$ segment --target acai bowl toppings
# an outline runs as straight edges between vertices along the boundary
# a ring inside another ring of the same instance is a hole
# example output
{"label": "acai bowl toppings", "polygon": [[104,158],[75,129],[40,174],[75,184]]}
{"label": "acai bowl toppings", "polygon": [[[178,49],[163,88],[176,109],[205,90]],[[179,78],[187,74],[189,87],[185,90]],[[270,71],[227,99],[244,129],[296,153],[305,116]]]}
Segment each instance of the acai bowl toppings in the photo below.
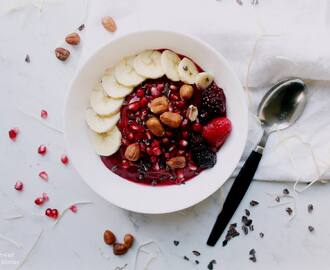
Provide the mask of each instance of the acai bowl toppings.
{"label": "acai bowl toppings", "polygon": [[133,56],[126,57],[114,66],[106,70],[100,81],[91,92],[90,105],[86,112],[86,121],[91,131],[91,141],[94,148],[107,168],[123,178],[137,183],[160,186],[161,185],[182,184],[194,177],[204,170],[212,167],[216,164],[217,158],[216,154],[229,136],[232,128],[230,120],[226,116],[226,100],[224,92],[216,83],[210,73],[204,71],[189,58],[169,50],[147,50]]}

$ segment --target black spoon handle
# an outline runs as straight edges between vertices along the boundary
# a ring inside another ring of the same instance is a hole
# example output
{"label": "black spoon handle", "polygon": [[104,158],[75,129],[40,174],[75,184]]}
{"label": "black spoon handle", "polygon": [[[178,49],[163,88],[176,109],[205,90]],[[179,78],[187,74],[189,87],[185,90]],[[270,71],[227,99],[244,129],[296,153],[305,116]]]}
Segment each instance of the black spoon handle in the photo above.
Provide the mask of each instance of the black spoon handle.
{"label": "black spoon handle", "polygon": [[249,187],[257,169],[262,156],[262,148],[260,152],[258,148],[252,152],[241,169],[232,186],[224,203],[223,208],[217,218],[210,235],[207,241],[207,245],[212,246],[216,244],[239,205]]}

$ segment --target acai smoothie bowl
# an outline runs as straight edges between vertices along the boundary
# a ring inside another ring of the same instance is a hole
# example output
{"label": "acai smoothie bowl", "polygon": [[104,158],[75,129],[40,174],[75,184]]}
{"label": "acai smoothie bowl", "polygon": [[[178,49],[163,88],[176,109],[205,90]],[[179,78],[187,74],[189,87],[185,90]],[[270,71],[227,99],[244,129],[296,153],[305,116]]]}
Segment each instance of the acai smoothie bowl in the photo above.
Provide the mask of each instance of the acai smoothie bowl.
{"label": "acai smoothie bowl", "polygon": [[118,37],[95,52],[82,66],[73,80],[68,97],[65,112],[65,136],[73,164],[90,187],[105,199],[118,206],[129,210],[145,213],[165,213],[181,210],[199,202],[215,192],[230,176],[237,165],[245,145],[247,133],[247,107],[244,93],[239,81],[227,62],[216,50],[197,38],[180,33],[164,31],[141,31]]}

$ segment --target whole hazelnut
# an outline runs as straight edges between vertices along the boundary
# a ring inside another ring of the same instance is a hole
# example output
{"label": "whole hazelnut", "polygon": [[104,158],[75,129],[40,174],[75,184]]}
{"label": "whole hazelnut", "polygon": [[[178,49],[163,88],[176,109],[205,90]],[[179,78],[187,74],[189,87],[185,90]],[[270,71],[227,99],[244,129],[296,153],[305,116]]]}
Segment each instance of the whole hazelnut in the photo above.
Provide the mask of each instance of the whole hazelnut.
{"label": "whole hazelnut", "polygon": [[117,28],[116,24],[113,18],[109,16],[106,16],[102,18],[102,24],[107,31],[111,32],[115,32]]}
{"label": "whole hazelnut", "polygon": [[104,242],[109,245],[111,245],[115,243],[116,239],[116,238],[112,231],[108,230],[107,229],[104,233]]}
{"label": "whole hazelnut", "polygon": [[182,100],[188,100],[192,97],[194,92],[194,88],[190,85],[189,84],[185,84],[180,87],[180,96]]}
{"label": "whole hazelnut", "polygon": [[168,160],[166,163],[170,168],[175,169],[181,168],[185,168],[186,164],[186,160],[185,157],[181,156],[176,156],[178,157],[174,157]]}
{"label": "whole hazelnut", "polygon": [[116,255],[121,255],[125,254],[128,250],[128,249],[126,245],[121,243],[115,243],[113,246],[113,253]]}
{"label": "whole hazelnut", "polygon": [[140,155],[140,149],[139,144],[135,143],[128,145],[126,149],[125,154],[124,154],[126,159],[132,161],[137,161],[139,159]]}
{"label": "whole hazelnut", "polygon": [[126,234],[124,237],[124,243],[127,248],[129,248],[133,245],[134,239],[133,235],[130,234]]}
{"label": "whole hazelnut", "polygon": [[58,59],[62,61],[68,60],[66,59],[70,56],[70,52],[66,49],[61,47],[59,47],[55,49],[55,54]]}
{"label": "whole hazelnut", "polygon": [[74,32],[75,33],[68,34],[65,39],[66,42],[71,45],[78,45],[80,42],[80,38],[79,34]]}
{"label": "whole hazelnut", "polygon": [[151,118],[147,120],[146,124],[148,128],[151,132],[152,133],[156,136],[160,137],[164,135],[165,131],[163,126],[159,120],[155,117],[151,117]]}
{"label": "whole hazelnut", "polygon": [[160,115],[160,121],[164,124],[173,128],[178,128],[180,125],[182,121],[182,118],[180,114],[179,113],[169,112],[165,112]]}
{"label": "whole hazelnut", "polygon": [[152,113],[157,114],[163,113],[163,112],[167,111],[169,106],[169,102],[167,98],[168,97],[162,96],[154,99],[153,99],[149,105],[149,107]]}

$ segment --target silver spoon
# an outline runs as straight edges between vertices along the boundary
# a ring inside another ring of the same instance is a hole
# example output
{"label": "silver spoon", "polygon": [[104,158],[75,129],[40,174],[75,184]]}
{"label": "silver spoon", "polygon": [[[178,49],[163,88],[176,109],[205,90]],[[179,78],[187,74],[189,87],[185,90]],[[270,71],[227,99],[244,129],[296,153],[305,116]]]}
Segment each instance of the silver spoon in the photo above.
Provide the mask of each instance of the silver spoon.
{"label": "silver spoon", "polygon": [[255,174],[262,156],[265,145],[270,134],[276,131],[285,129],[295,123],[302,113],[305,107],[307,100],[307,87],[301,79],[295,78],[279,81],[268,91],[261,101],[259,106],[257,115],[263,129],[263,135],[259,143],[246,161],[236,178],[232,186],[224,203],[223,208],[219,215],[208,239],[207,244],[211,246],[214,246],[220,237],[236,210],[244,196]]}

